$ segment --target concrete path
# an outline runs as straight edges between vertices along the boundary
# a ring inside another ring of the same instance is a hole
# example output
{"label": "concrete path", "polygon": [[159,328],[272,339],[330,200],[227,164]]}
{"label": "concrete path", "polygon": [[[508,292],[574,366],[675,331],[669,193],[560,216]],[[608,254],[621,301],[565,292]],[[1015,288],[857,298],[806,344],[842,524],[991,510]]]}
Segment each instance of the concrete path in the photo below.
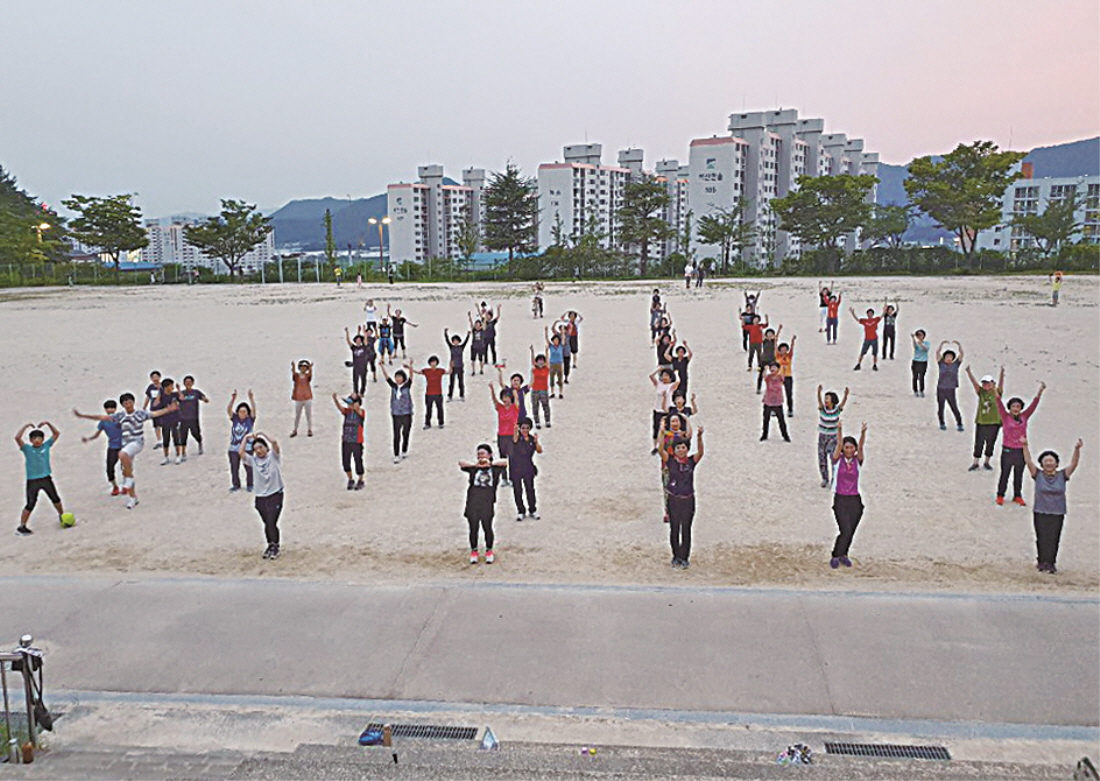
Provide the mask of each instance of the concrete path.
{"label": "concrete path", "polygon": [[22,577],[0,578],[5,634],[31,632],[48,652],[47,689],[365,698],[543,706],[825,715],[1094,727],[1100,713],[1100,609],[1097,600],[732,590],[635,589],[505,585],[377,587],[302,582]]}

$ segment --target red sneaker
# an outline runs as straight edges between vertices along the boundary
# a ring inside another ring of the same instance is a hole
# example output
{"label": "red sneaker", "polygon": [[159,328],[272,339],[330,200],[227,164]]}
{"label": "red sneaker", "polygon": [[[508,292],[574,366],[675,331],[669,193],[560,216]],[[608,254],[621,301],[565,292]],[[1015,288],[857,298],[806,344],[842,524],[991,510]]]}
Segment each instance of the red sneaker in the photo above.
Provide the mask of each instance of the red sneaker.
{"label": "red sneaker", "polygon": [[995,503],[999,506],[1003,506],[1004,504],[1004,497],[1002,496],[997,496],[995,500]]}
{"label": "red sneaker", "polygon": [[1022,497],[1015,497],[1013,500],[1014,503],[1022,507],[1026,507],[1027,505],[1025,501]]}
{"label": "red sneaker", "polygon": [[121,489],[117,486],[113,486],[110,495],[113,496],[117,496],[121,494]]}

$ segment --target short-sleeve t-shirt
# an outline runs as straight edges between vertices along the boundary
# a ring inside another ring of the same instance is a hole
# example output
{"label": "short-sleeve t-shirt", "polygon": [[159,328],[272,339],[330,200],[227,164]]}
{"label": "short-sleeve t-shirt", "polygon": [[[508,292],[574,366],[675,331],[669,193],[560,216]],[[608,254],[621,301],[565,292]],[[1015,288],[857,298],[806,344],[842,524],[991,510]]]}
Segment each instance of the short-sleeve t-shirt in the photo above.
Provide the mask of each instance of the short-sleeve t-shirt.
{"label": "short-sleeve t-shirt", "polygon": [[778,372],[773,374],[766,374],[764,378],[765,387],[765,391],[763,395],[763,402],[764,406],[782,406],[783,402],[784,387],[782,375]]}
{"label": "short-sleeve t-shirt", "polygon": [[[235,413],[231,418],[231,430],[230,435],[229,450],[235,452],[239,450],[241,444],[245,437],[253,431],[255,418],[251,416],[242,419]],[[253,442],[249,441],[246,447],[246,452],[251,452]]]}
{"label": "short-sleeve t-shirt", "polygon": [[509,464],[510,472],[513,478],[520,477],[533,476],[536,471],[534,466],[535,444],[533,437],[525,439],[521,436],[513,443],[509,458]]}
{"label": "short-sleeve t-shirt", "polygon": [[199,401],[206,398],[202,391],[195,388],[187,389],[185,388],[178,393],[179,413],[179,419],[187,421],[195,421],[199,420]]}
{"label": "short-sleeve t-shirt", "polygon": [[469,481],[466,499],[465,516],[469,519],[493,518],[497,487],[504,471],[505,467],[493,465],[485,466],[475,465],[461,468],[469,475]]}
{"label": "short-sleeve t-shirt", "polygon": [[1065,515],[1067,511],[1066,502],[1066,483],[1069,478],[1063,469],[1056,472],[1053,476],[1049,476],[1040,469],[1034,477],[1035,483],[1035,492],[1033,508],[1034,512],[1042,514]]}
{"label": "short-sleeve t-shirt", "polygon": [[509,437],[513,436],[519,417],[520,412],[518,407],[514,404],[506,405],[501,404],[496,408],[498,419],[498,425],[497,432],[498,436],[505,436]]}
{"label": "short-sleeve t-shirt", "polygon": [[838,318],[839,308],[841,304],[839,296],[836,300],[830,300],[826,306],[827,310],[826,314],[827,318],[833,319]]}
{"label": "short-sleeve t-shirt", "polygon": [[107,421],[99,421],[97,425],[97,429],[104,432],[107,438],[109,449],[121,449],[123,445],[122,442],[122,432],[120,424],[112,419]]}
{"label": "short-sleeve t-shirt", "polygon": [[378,333],[380,339],[390,339],[393,332],[393,328],[391,324],[383,322],[378,325]]}
{"label": "short-sleeve t-shirt", "polygon": [[437,367],[433,368],[429,367],[421,371],[426,381],[426,396],[443,395],[442,383],[442,379],[446,372],[444,369]]}
{"label": "short-sleeve t-shirt", "polygon": [[996,389],[987,391],[982,389],[978,391],[978,404],[975,422],[982,425],[1001,425],[1000,415],[996,404],[996,400],[999,395]]}
{"label": "short-sleeve t-shirt", "polygon": [[784,354],[782,353],[777,353],[774,358],[775,362],[779,364],[780,368],[780,375],[783,377],[792,377],[792,372],[793,352],[789,350]]}
{"label": "short-sleeve t-shirt", "polygon": [[674,457],[669,459],[667,463],[668,473],[668,480],[666,486],[666,491],[670,496],[680,498],[691,498],[694,492],[693,479],[696,463],[693,457],[689,457],[682,461]]}
{"label": "short-sleeve t-shirt", "polygon": [[392,316],[393,335],[396,337],[403,337],[405,324],[407,322],[407,318],[400,316]]}
{"label": "short-sleeve t-shirt", "polygon": [[661,413],[666,413],[671,404],[671,395],[673,387],[673,383],[664,383],[658,380],[655,386],[655,396],[654,411]]}
{"label": "short-sleeve t-shirt", "polygon": [[917,342],[914,342],[914,350],[913,361],[919,363],[924,362],[924,363],[928,362],[929,346],[926,341],[921,341]]}
{"label": "short-sleeve t-shirt", "polygon": [[763,342],[764,326],[757,323],[746,326],[746,329],[749,333],[749,344],[762,344]]}
{"label": "short-sleeve t-shirt", "polygon": [[[162,391],[160,395],[152,404],[152,411],[156,411],[167,408],[173,403],[179,400],[178,394],[174,391],[170,393]],[[161,426],[166,427],[171,427],[175,425],[179,422],[180,418],[179,409],[173,411],[167,412],[156,419]]]}
{"label": "short-sleeve t-shirt", "polygon": [[25,471],[27,481],[45,478],[51,476],[50,452],[55,440],[51,437],[44,441],[41,446],[37,447],[27,441],[20,447],[25,459]]}
{"label": "short-sleeve t-shirt", "polygon": [[144,444],[144,423],[153,417],[147,410],[135,409],[131,414],[124,410],[115,413],[111,418],[121,426],[123,447],[133,442]]}
{"label": "short-sleeve t-shirt", "polygon": [[412,385],[411,381],[407,380],[402,384],[398,386],[397,382],[391,379],[386,379],[391,389],[390,411],[392,415],[396,416],[401,415],[409,415],[413,413],[413,404],[411,396],[411,389]]}
{"label": "short-sleeve t-shirt", "polygon": [[293,375],[293,383],[292,400],[297,401],[304,401],[313,399],[311,385],[312,375],[312,371],[307,369],[301,372],[295,371]]}
{"label": "short-sleeve t-shirt", "polygon": [[958,376],[960,364],[956,361],[951,363],[941,360],[938,365],[939,367],[939,373],[937,385],[937,389],[947,390],[957,388],[959,383]]}
{"label": "short-sleeve t-shirt", "polygon": [[691,359],[687,356],[680,358],[673,356],[671,363],[672,368],[680,382],[681,390],[688,382],[688,376],[689,364]]}
{"label": "short-sleeve t-shirt", "polygon": [[261,458],[252,454],[247,454],[244,459],[245,463],[253,468],[254,480],[254,491],[256,497],[264,497],[273,495],[284,491],[284,486],[281,474],[281,457],[271,449],[265,457]]}
{"label": "short-sleeve t-shirt", "polygon": [[537,366],[532,366],[532,382],[531,387],[533,391],[548,391],[548,386],[549,368],[546,364],[541,367]]}
{"label": "short-sleeve t-shirt", "polygon": [[365,367],[369,360],[367,343],[365,341],[361,343],[353,342],[351,350],[353,365],[360,367]]}
{"label": "short-sleeve t-shirt", "polygon": [[864,337],[866,341],[875,341],[878,337],[878,327],[881,317],[871,317],[867,318],[862,318],[858,321],[864,328]]}
{"label": "short-sleeve t-shirt", "polygon": [[344,419],[342,427],[342,442],[350,444],[362,444],[364,441],[364,424],[365,412],[361,408],[358,412],[351,408],[348,408],[344,415]]}

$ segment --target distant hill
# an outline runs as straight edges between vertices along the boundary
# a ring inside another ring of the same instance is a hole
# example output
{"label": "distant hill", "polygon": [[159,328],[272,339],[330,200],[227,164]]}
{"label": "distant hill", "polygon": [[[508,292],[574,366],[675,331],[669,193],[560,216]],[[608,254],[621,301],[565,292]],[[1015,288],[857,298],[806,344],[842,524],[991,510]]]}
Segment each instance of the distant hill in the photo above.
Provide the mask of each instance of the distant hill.
{"label": "distant hill", "polygon": [[[1054,146],[1035,148],[1023,160],[1032,164],[1034,178],[1055,178],[1100,175],[1100,137],[1096,137]],[[876,203],[899,205],[907,203],[907,196],[903,184],[908,175],[907,166],[880,164],[878,168],[879,184],[876,195]],[[942,238],[946,241],[952,241],[953,235],[935,227],[934,221],[922,214],[914,219],[904,238],[907,242],[936,243]]]}
{"label": "distant hill", "polygon": [[[381,219],[387,212],[387,197],[384,193],[371,197],[351,200],[328,197],[317,199],[293,200],[269,215],[275,230],[276,246],[282,248],[292,247],[305,251],[323,250],[325,239],[324,216],[326,209],[331,211],[333,220],[333,236],[338,250],[344,252],[350,244],[354,249],[365,248],[378,249],[378,226],[369,224],[369,218]],[[444,184],[457,184],[452,179],[444,178]]]}

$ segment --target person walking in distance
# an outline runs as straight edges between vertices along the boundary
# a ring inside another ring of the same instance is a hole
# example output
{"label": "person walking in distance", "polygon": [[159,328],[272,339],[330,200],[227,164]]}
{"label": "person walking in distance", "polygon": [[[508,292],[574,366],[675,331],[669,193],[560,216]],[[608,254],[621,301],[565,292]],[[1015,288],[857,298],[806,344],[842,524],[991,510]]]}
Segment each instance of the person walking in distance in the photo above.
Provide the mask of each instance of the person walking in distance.
{"label": "person walking in distance", "polygon": [[301,415],[304,410],[307,421],[307,436],[312,437],[312,387],[313,367],[310,361],[304,359],[299,361],[296,368],[293,361],[291,362],[292,380],[293,384],[292,397],[295,406],[294,427],[290,437],[297,437]]}
{"label": "person walking in distance", "polygon": [[864,508],[859,487],[859,476],[864,461],[867,424],[863,422],[858,443],[853,437],[843,437],[842,425],[838,423],[838,435],[842,438],[832,456],[836,471],[833,510],[835,519],[839,532],[833,547],[830,563],[831,569],[836,569],[840,566],[851,567],[852,563],[848,555],[855,532],[862,518]]}
{"label": "person walking in distance", "polygon": [[[354,393],[345,400],[345,404],[341,403],[337,393],[333,393],[332,398],[334,405],[343,418],[341,440],[342,467],[347,479],[347,490],[362,490],[364,486],[364,424],[366,413],[361,404],[361,396]],[[353,478],[352,467],[353,459],[355,463],[355,472],[358,478]]]}

